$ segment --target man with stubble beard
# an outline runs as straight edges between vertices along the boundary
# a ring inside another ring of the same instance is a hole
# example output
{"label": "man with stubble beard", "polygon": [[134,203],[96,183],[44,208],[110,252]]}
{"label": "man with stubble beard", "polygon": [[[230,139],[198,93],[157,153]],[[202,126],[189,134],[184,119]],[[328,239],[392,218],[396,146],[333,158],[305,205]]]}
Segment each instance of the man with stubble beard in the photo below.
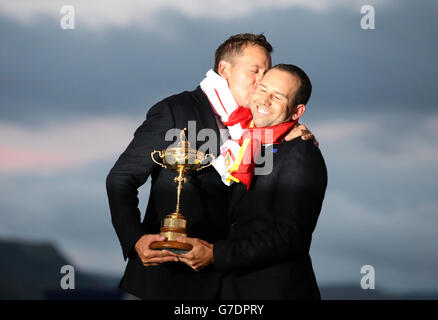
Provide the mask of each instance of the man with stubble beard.
{"label": "man with stubble beard", "polygon": [[[230,116],[229,125],[234,125],[236,121],[242,124],[244,131],[240,144],[239,154],[245,154],[250,147],[245,147],[244,140],[249,145],[261,142],[266,147],[262,150],[266,153],[274,153],[272,171],[256,175],[252,174],[256,166],[239,166],[239,169],[231,172],[234,181],[240,180],[233,184],[228,214],[232,227],[227,239],[210,242],[203,241],[203,246],[195,252],[190,252],[177,256],[180,261],[197,270],[207,266],[214,266],[225,273],[221,288],[220,299],[293,299],[320,300],[320,295],[309,252],[312,237],[321,209],[327,184],[327,172],[324,160],[319,149],[311,143],[298,138],[286,142],[283,137],[305,112],[312,88],[310,80],[303,70],[293,65],[281,64],[275,66],[266,73],[253,96],[250,105],[250,109],[237,108]],[[185,243],[196,243],[202,240],[187,237],[178,240]],[[252,121],[246,126],[248,120]]]}

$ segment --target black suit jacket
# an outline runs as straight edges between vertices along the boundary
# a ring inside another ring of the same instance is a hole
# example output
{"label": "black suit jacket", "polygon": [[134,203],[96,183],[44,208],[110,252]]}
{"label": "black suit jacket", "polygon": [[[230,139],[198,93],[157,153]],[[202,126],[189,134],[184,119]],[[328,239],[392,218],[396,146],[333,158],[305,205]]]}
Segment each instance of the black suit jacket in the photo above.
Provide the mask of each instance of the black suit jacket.
{"label": "black suit jacket", "polygon": [[[153,150],[165,149],[172,142],[164,140],[168,129],[188,127],[188,121],[196,121],[196,133],[205,128],[213,129],[218,137],[213,154],[219,151],[219,133],[214,114],[207,98],[199,87],[191,92],[184,92],[167,98],[153,106],[149,111],[146,119],[136,131],[133,139],[125,151],[119,158],[107,177],[107,190],[113,225],[120,241],[125,259],[129,259],[120,287],[126,291],[144,299],[210,299],[216,297],[219,289],[221,275],[212,265],[199,272],[195,272],[185,264],[172,262],[153,267],[144,267],[134,248],[135,243],[145,233],[159,233],[161,220],[169,213],[175,212],[176,202],[176,184],[173,180],[177,173],[162,168],[153,162],[150,155]],[[181,211],[188,221],[188,236],[201,238],[211,242],[225,238],[229,223],[226,216],[229,193],[229,189],[221,182],[217,173],[212,166],[190,176],[184,186],[181,197]],[[152,177],[151,191],[144,220],[142,222],[138,204],[137,189],[146,182],[149,176]],[[205,142],[199,140],[196,149]]]}
{"label": "black suit jacket", "polygon": [[[273,154],[273,170],[271,174],[254,176],[250,190],[246,193],[244,185],[234,183],[229,209],[234,222],[228,239],[215,242],[214,247],[215,266],[219,269],[229,272],[223,281],[221,297],[225,299],[321,299],[313,270],[309,252],[312,236],[321,208],[327,183],[326,167],[320,151],[310,142],[298,138],[278,145],[278,151]],[[272,146],[265,151],[272,152]]]}

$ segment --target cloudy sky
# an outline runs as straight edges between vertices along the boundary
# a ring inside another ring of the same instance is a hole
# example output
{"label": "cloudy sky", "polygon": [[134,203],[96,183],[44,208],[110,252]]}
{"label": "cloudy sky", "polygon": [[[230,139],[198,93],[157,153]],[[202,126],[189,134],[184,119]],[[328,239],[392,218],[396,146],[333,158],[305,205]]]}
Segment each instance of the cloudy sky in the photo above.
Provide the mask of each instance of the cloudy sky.
{"label": "cloudy sky", "polygon": [[[232,34],[244,32],[265,33],[274,48],[273,63],[293,63],[303,68],[312,80],[314,91],[302,121],[316,134],[328,168],[329,183],[321,215],[314,236],[311,253],[319,284],[360,283],[362,265],[374,265],[376,276],[376,288],[398,292],[438,289],[438,233],[434,230],[438,224],[438,202],[436,183],[438,176],[438,116],[437,105],[438,45],[436,40],[438,4],[434,1],[381,0],[333,1],[314,0],[222,1],[130,1],[128,5],[121,1],[68,1],[75,8],[75,30],[65,30],[60,27],[62,1],[0,1],[0,237],[56,242],[78,268],[121,274],[124,265],[119,244],[111,225],[104,183],[107,173],[126,146],[151,105],[169,95],[196,87],[212,64],[216,47]],[[375,30],[362,30],[362,5],[372,5],[375,10]],[[141,189],[141,207],[145,208],[148,195],[148,184]]]}

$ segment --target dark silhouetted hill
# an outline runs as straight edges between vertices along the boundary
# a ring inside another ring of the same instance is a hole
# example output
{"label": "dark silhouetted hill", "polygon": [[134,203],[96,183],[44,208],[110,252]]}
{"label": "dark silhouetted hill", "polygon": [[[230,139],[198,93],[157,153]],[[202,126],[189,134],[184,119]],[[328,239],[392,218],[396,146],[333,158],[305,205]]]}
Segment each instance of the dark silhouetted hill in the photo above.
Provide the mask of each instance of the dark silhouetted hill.
{"label": "dark silhouetted hill", "polygon": [[0,299],[45,299],[49,298],[54,299],[77,299],[98,298],[109,299],[118,298],[121,294],[117,288],[118,282],[118,278],[102,275],[97,275],[84,272],[75,268],[75,290],[63,290],[60,285],[61,278],[65,275],[60,273],[62,265],[72,265],[59,250],[53,245],[49,243],[36,243],[24,241],[6,240],[0,240],[0,255],[1,259],[0,268]]}
{"label": "dark silhouetted hill", "polygon": [[412,292],[405,294],[399,294],[393,293],[380,289],[369,289],[365,290],[360,287],[359,280],[356,285],[347,283],[347,284],[340,285],[320,286],[321,299],[326,300],[438,300],[438,290],[429,292]]}
{"label": "dark silhouetted hill", "polygon": [[[93,299],[117,299],[128,298],[118,288],[119,277],[88,273],[75,268],[75,290],[63,290],[60,285],[61,278],[65,275],[60,273],[61,267],[65,265],[71,265],[71,263],[53,244],[49,243],[9,240],[0,240],[0,299],[16,300],[20,299],[80,299],[84,300]],[[422,299],[438,299],[438,291],[432,292],[413,292],[402,295],[390,293],[380,289],[370,290],[363,290],[359,283],[354,285],[350,284],[320,286],[321,295],[323,300],[382,300],[405,299],[411,300]]]}

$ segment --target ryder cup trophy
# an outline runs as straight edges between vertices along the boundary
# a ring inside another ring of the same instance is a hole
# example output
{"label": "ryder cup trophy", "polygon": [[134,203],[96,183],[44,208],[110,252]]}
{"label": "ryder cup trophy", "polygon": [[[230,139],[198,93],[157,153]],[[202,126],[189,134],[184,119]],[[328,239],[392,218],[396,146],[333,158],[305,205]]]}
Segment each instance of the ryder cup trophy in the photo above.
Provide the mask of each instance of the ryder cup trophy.
{"label": "ryder cup trophy", "polygon": [[[186,140],[185,133],[186,127],[181,131],[178,147],[168,148],[161,151],[154,150],[151,155],[153,161],[162,167],[171,170],[176,171],[177,175],[174,180],[177,184],[177,199],[175,212],[168,214],[162,221],[160,232],[161,235],[167,238],[167,240],[152,243],[150,248],[159,250],[164,249],[177,253],[184,253],[192,250],[192,245],[183,243],[176,241],[179,236],[185,237],[187,234],[186,228],[187,222],[186,218],[181,214],[180,205],[180,198],[183,185],[187,180],[184,176],[187,172],[199,171],[211,165],[215,157],[211,154],[205,154],[195,149],[190,148],[190,143]],[[154,157],[157,152],[162,162],[157,161]],[[208,158],[212,160],[207,164],[201,164]]]}

